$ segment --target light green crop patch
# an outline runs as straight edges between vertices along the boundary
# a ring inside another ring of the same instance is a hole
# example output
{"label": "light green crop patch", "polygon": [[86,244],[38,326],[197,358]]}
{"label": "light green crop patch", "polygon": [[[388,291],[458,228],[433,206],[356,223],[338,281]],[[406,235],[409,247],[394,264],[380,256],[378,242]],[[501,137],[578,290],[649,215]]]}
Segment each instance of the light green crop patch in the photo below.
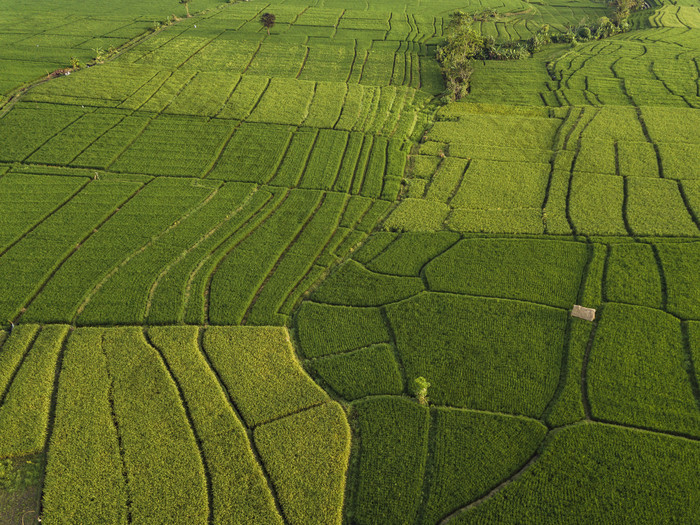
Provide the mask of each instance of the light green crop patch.
{"label": "light green crop patch", "polygon": [[247,425],[256,426],[328,401],[328,397],[304,372],[294,355],[288,333],[285,328],[257,327],[212,327],[204,333],[203,348],[231,397],[238,407]]}

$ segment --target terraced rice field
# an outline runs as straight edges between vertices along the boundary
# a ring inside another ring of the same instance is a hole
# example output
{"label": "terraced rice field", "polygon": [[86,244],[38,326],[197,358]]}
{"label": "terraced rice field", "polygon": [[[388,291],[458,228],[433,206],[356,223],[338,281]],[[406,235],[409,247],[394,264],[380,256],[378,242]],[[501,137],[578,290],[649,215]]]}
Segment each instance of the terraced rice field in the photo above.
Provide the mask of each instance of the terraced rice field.
{"label": "terraced rice field", "polygon": [[[449,104],[436,56],[452,12],[495,12],[474,26],[499,43],[528,39],[547,23],[555,34],[610,14],[609,5],[593,0],[565,2],[414,0],[231,2],[192,0],[190,19],[177,2],[80,3],[60,0],[52,13],[33,3],[7,5],[0,26],[0,461],[0,524],[167,523],[422,525],[474,523],[694,523],[700,512],[700,3],[656,3],[632,15],[632,30],[604,40],[547,46],[527,60],[477,62],[467,98]],[[112,46],[116,51],[105,61],[38,83],[39,78]],[[593,322],[570,316],[575,304],[597,310]],[[425,404],[414,389],[419,376],[430,382]],[[277,17],[269,36],[258,20],[265,11]]]}

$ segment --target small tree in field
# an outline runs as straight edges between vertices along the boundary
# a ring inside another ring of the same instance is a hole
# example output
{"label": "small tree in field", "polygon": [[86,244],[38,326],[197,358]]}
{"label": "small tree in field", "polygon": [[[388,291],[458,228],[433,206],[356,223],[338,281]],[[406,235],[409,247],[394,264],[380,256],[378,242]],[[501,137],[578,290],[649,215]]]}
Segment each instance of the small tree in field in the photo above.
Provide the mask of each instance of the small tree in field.
{"label": "small tree in field", "polygon": [[431,385],[423,376],[414,379],[414,393],[418,401],[422,405],[428,405],[428,399],[427,395],[428,393],[428,389]]}
{"label": "small tree in field", "polygon": [[270,29],[274,26],[275,22],[275,15],[271,13],[265,13],[261,15],[260,20],[261,23],[266,29],[269,37],[270,33]]}
{"label": "small tree in field", "polygon": [[187,18],[190,18],[191,16],[189,10],[189,2],[192,0],[179,0],[180,5],[181,4],[184,4],[186,10],[186,14]]}

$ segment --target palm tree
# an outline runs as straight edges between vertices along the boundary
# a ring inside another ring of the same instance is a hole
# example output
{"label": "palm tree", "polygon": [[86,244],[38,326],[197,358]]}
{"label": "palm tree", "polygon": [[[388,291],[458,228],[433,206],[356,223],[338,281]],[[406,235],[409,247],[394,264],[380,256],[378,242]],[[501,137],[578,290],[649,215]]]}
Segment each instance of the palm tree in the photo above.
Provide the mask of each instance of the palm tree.
{"label": "palm tree", "polygon": [[186,12],[187,18],[190,18],[191,16],[189,12],[189,7],[188,5],[191,0],[179,0],[179,3],[184,5],[186,9]]}
{"label": "palm tree", "polygon": [[275,21],[275,15],[271,13],[265,13],[261,15],[260,20],[261,24],[267,29],[268,37],[270,34],[270,28],[274,27]]}

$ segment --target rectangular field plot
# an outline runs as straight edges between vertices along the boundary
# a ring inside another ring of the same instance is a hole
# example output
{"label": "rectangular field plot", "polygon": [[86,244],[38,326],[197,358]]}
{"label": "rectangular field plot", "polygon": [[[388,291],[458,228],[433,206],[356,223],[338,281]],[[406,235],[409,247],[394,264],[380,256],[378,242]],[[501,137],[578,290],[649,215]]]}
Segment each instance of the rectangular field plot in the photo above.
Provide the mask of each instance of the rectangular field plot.
{"label": "rectangular field plot", "polygon": [[546,85],[551,79],[547,73],[546,64],[537,60],[517,61],[489,61],[485,66],[477,65],[471,80],[471,90],[470,97],[475,102],[480,102],[535,106],[541,106],[545,105],[540,94],[550,92]]}
{"label": "rectangular field plot", "polygon": [[[394,64],[399,45],[398,42],[386,41],[374,41],[363,66],[362,75],[360,79],[361,83],[369,85],[388,85],[392,83],[394,68]],[[398,82],[403,84],[403,74]]]}
{"label": "rectangular field plot", "polygon": [[341,114],[347,93],[348,87],[345,83],[333,82],[319,82],[315,84],[315,90],[312,103],[302,125],[307,126],[323,128],[333,128],[339,119]]}
{"label": "rectangular field plot", "polygon": [[574,175],[571,184],[571,193],[568,205],[572,222],[577,231],[585,234],[598,235],[625,235],[627,231],[623,215],[624,191],[624,180],[617,176],[580,173]]}
{"label": "rectangular field plot", "polygon": [[690,434],[700,436],[700,419],[686,368],[680,321],[662,311],[636,306],[609,304],[604,309],[591,352],[588,375],[592,414],[602,420]]}
{"label": "rectangular field plot", "polygon": [[315,92],[315,84],[311,82],[281,79],[272,79],[268,87],[253,112],[247,120],[253,122],[260,122],[280,124],[300,125],[309,113],[309,107]]}
{"label": "rectangular field plot", "polygon": [[268,76],[287,77],[296,77],[303,66],[304,60],[306,56],[307,48],[301,44],[278,43],[268,43],[266,42],[261,44],[260,48],[252,60],[248,68],[244,72],[248,74]]}
{"label": "rectangular field plot", "polygon": [[615,144],[611,141],[591,140],[586,140],[581,145],[574,166],[575,172],[585,172],[599,174],[615,175],[617,171]]}
{"label": "rectangular field plot", "polygon": [[424,266],[424,277],[430,290],[449,293],[457,293],[480,296],[495,297],[534,302],[561,308],[571,308],[576,301],[587,257],[584,244],[551,240],[487,239],[465,239]]}
{"label": "rectangular field plot", "polygon": [[315,43],[308,48],[309,52],[300,74],[299,78],[305,80],[319,80],[335,82],[347,82],[356,59],[355,42],[340,42],[336,41],[331,44]]}
{"label": "rectangular field plot", "polygon": [[244,72],[260,46],[260,40],[255,38],[244,39],[239,36],[230,38],[227,31],[199,50],[184,64],[182,68],[201,71],[217,71],[237,73]]}
{"label": "rectangular field plot", "polygon": [[700,109],[661,108],[659,107],[642,107],[641,114],[648,129],[649,134],[652,140],[657,143],[675,143],[696,144],[700,143],[700,138],[698,135],[697,130],[700,125]]}
{"label": "rectangular field plot", "polygon": [[98,68],[88,68],[77,71],[68,76],[61,76],[49,82],[42,84],[31,90],[26,100],[55,102],[78,105],[115,106],[127,99],[155,77],[158,71],[152,67],[128,66],[113,63],[102,65]]}
{"label": "rectangular field plot", "polygon": [[682,198],[677,181],[638,178],[628,180],[628,218],[632,231],[638,235],[685,236],[700,236],[700,231],[694,222]]}
{"label": "rectangular field plot", "polygon": [[213,117],[221,110],[239,81],[241,76],[232,73],[216,72],[200,72],[194,77],[165,109],[165,113]]}
{"label": "rectangular field plot", "polygon": [[599,140],[624,142],[635,141],[639,142],[646,141],[635,108],[614,107],[604,106],[596,111],[595,115],[582,133],[583,140]]}
{"label": "rectangular field plot", "polygon": [[217,116],[221,118],[239,119],[240,120],[245,119],[252,111],[271,82],[270,78],[247,75],[243,75],[234,90]]}
{"label": "rectangular field plot", "polygon": [[243,123],[235,132],[232,138],[225,146],[209,176],[211,178],[243,182],[250,182],[265,183],[273,177],[276,169],[286,151],[292,136],[292,128],[287,126],[250,123]]}
{"label": "rectangular field plot", "polygon": [[59,105],[45,106],[34,109],[27,106],[20,105],[14,109],[0,120],[0,141],[3,146],[0,150],[0,160],[10,162],[21,161],[25,159],[37,150],[44,144],[87,112],[89,110]]}
{"label": "rectangular field plot", "polygon": [[322,129],[319,133],[310,156],[303,176],[300,185],[305,188],[331,190],[333,187],[347,148],[349,134],[347,132]]}
{"label": "rectangular field plot", "polygon": [[215,159],[225,141],[234,129],[235,122],[223,120],[209,120],[202,118],[171,116],[160,116],[149,123],[147,127],[130,146],[109,168],[114,171],[121,172],[171,176],[186,176],[195,177],[203,175]]}
{"label": "rectangular field plot", "polygon": [[519,117],[495,113],[491,114],[478,114],[466,107],[469,112],[461,112],[462,103],[447,107],[438,114],[451,120],[438,120],[428,134],[428,139],[439,142],[450,142],[454,141],[463,143],[476,144],[487,147],[495,146],[508,147],[515,149],[531,149],[535,148],[547,150],[551,148],[558,128],[561,122],[556,118]]}
{"label": "rectangular field plot", "polygon": [[[623,176],[642,177],[659,177],[658,162],[654,145],[646,142],[621,142],[617,144],[617,151],[619,171],[619,175]],[[667,178],[676,178],[671,176],[671,171],[664,166],[664,176]],[[692,170],[689,165],[688,171]],[[700,155],[700,148],[697,153]]]}
{"label": "rectangular field plot", "polygon": [[445,223],[447,229],[460,232],[520,234],[544,234],[544,226],[542,208],[494,209],[477,209],[455,208],[451,212],[448,219]]}
{"label": "rectangular field plot", "polygon": [[65,202],[76,192],[87,183],[87,179],[43,176],[27,174],[11,174],[0,177],[0,253],[4,253],[6,247]]}
{"label": "rectangular field plot", "polygon": [[451,201],[451,205],[456,208],[485,209],[502,208],[537,208],[542,206],[550,168],[549,164],[515,163],[474,160],[464,174],[462,182]]}
{"label": "rectangular field plot", "polygon": [[664,143],[658,144],[660,158],[662,163],[665,178],[680,179],[700,179],[700,162],[697,161],[700,157],[700,143],[693,144],[683,143]]}
{"label": "rectangular field plot", "polygon": [[656,261],[653,246],[646,244],[636,243],[612,244],[608,261],[605,282],[605,295],[608,301],[646,306],[653,308],[661,309],[663,304],[663,290],[659,268]]}
{"label": "rectangular field plot", "polygon": [[143,131],[153,118],[153,115],[137,113],[133,116],[126,116],[117,124],[95,140],[71,162],[71,166],[101,169],[107,169],[117,158]]}
{"label": "rectangular field plot", "polygon": [[58,165],[68,165],[79,155],[93,144],[99,138],[116,126],[125,118],[126,114],[118,112],[108,112],[99,111],[84,115],[47,142],[26,160],[31,163]]}
{"label": "rectangular field plot", "polygon": [[181,33],[178,37],[172,39],[164,45],[143,56],[136,61],[136,64],[152,66],[162,68],[174,69],[180,67],[188,61],[188,59],[194,55],[223,32],[215,30],[198,32],[193,28],[189,28]]}
{"label": "rectangular field plot", "polygon": [[684,319],[700,319],[700,285],[697,278],[697,272],[700,267],[700,243],[657,243],[657,247],[666,282],[668,298],[667,305],[667,311]]}

